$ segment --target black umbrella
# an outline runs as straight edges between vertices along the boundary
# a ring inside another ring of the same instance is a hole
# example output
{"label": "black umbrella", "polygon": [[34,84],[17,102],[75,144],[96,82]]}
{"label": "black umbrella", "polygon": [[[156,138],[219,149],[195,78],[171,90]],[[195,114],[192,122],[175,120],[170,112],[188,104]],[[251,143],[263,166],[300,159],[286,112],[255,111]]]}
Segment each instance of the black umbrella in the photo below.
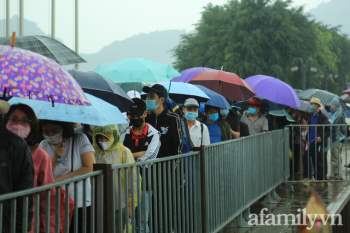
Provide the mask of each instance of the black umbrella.
{"label": "black umbrella", "polygon": [[77,81],[84,91],[95,96],[104,100],[119,108],[123,112],[128,111],[129,105],[133,102],[124,91],[121,87],[108,80],[104,79],[103,77],[98,74],[94,72],[85,72],[74,70],[70,70],[69,72]]}
{"label": "black umbrella", "polygon": [[[75,52],[66,46],[62,43],[52,38],[44,36],[24,36],[22,37],[17,37],[15,46],[24,49],[37,53],[54,60],[61,65],[65,65],[76,64],[85,62],[86,61],[82,58]],[[9,45],[11,38],[0,38],[0,44],[5,45]]]}

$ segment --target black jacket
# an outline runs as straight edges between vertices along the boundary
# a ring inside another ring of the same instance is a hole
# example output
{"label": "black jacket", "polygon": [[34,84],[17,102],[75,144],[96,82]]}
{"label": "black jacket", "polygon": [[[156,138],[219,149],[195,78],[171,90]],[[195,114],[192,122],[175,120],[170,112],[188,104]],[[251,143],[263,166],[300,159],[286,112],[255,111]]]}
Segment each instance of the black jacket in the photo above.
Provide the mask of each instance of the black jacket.
{"label": "black jacket", "polygon": [[[33,186],[34,169],[30,150],[25,141],[5,130],[0,129],[0,195],[25,189],[32,188]],[[10,201],[4,203],[3,232],[10,232],[11,212]],[[22,209],[23,201],[19,198],[17,201],[16,228],[16,232],[22,232]],[[29,204],[28,208],[29,212],[28,221],[28,228],[31,224],[32,208],[32,198],[28,198]]]}
{"label": "black jacket", "polygon": [[146,122],[150,124],[160,132],[161,136],[160,138],[161,142],[161,146],[158,154],[158,158],[181,154],[182,150],[182,139],[180,123],[180,118],[178,114],[171,112],[165,109],[158,117],[153,113],[149,114],[147,118],[146,117]]}

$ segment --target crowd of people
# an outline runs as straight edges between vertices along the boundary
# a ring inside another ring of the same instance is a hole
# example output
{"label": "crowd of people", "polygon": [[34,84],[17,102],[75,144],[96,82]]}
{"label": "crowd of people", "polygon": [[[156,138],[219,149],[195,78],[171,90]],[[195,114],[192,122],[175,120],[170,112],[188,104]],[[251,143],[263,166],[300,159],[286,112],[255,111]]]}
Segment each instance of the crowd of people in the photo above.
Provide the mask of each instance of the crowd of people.
{"label": "crowd of people", "polygon": [[[291,109],[284,109],[285,114],[281,116],[264,110],[263,102],[257,98],[251,98],[242,112],[237,108],[223,109],[200,102],[193,98],[188,98],[179,106],[172,104],[169,100],[167,91],[162,85],[156,84],[142,88],[145,94],[144,98],[135,98],[127,113],[129,126],[125,127],[114,125],[99,127],[44,120],[38,120],[34,112],[29,106],[21,104],[12,105],[7,111],[5,102],[1,102],[2,109],[2,126],[0,132],[0,173],[0,194],[8,193],[60,181],[91,172],[95,163],[129,164],[177,155],[199,150],[204,146],[285,127],[291,124],[302,125],[343,124],[345,121],[339,101],[333,100],[328,113],[318,98],[311,99],[312,112],[308,113]],[[318,179],[326,179],[325,154],[325,144],[332,138],[332,148],[333,176],[339,176],[336,161],[341,149],[341,143],[346,133],[339,129],[325,130],[315,126],[300,126],[291,136],[291,151],[293,155],[292,172],[296,173],[303,170],[304,178],[312,176]],[[152,198],[152,187],[145,187],[139,201],[137,197],[131,201],[119,203],[117,210],[122,212],[121,216],[127,216],[126,212],[130,211],[131,206],[145,210],[146,216],[137,216],[136,226],[137,232],[142,232],[140,225],[148,227],[148,215]],[[87,207],[87,223],[90,223],[91,185],[87,179],[85,197],[83,198],[83,182],[77,184],[77,198],[74,200],[74,187],[69,187],[69,205],[72,210],[75,204],[78,208],[79,224],[83,221],[83,206]],[[137,179],[141,172],[132,168],[133,175],[128,176],[124,173],[119,174],[123,183],[129,177],[133,177],[128,186],[129,190],[137,190],[141,179]],[[40,199],[40,232],[45,232],[46,197],[44,193]],[[3,232],[10,232],[10,206],[4,208]],[[55,217],[55,210],[53,204],[50,211],[51,224],[50,231],[54,233]],[[66,192],[62,189],[60,193],[54,191],[50,193],[52,200],[59,194],[64,203]],[[21,215],[17,215],[17,232],[22,232]],[[71,233],[76,228],[80,229],[82,225],[71,224]],[[117,193],[127,193],[122,188],[116,185]],[[117,226],[128,221],[117,218]],[[298,162],[301,157],[303,161],[303,169]],[[33,231],[33,225],[29,224],[29,231]],[[123,196],[120,200],[128,200]],[[21,208],[20,202],[17,208]]]}

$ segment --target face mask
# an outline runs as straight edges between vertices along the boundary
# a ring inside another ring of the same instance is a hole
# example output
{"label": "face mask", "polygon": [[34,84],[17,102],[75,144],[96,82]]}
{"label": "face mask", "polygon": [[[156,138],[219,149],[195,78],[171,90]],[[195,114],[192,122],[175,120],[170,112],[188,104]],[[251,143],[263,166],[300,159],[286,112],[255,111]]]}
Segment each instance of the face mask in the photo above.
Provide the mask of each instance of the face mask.
{"label": "face mask", "polygon": [[249,115],[253,115],[253,116],[257,114],[257,109],[254,107],[249,107],[247,110],[247,114]]}
{"label": "face mask", "polygon": [[51,136],[43,135],[44,139],[50,144],[53,145],[57,145],[61,143],[62,143],[63,139],[63,132],[59,132],[61,133],[57,133],[56,135]]}
{"label": "face mask", "polygon": [[6,128],[11,132],[15,134],[23,139],[26,139],[29,135],[31,131],[31,130],[30,126],[24,126],[20,124],[15,124],[7,123]]}
{"label": "face mask", "polygon": [[208,117],[209,120],[215,122],[219,119],[219,114],[217,113],[211,113],[213,114],[209,114]]}
{"label": "face mask", "polygon": [[98,142],[98,143],[102,150],[106,151],[107,150],[112,146],[113,142],[103,141],[102,141]]}
{"label": "face mask", "polygon": [[137,119],[130,119],[130,121],[129,125],[136,128],[139,128],[143,123],[144,122],[143,119],[139,118]]}
{"label": "face mask", "polygon": [[156,100],[146,100],[146,109],[149,111],[155,111],[153,110],[157,109],[158,105],[157,106]]}
{"label": "face mask", "polygon": [[229,110],[227,109],[221,109],[220,111],[220,115],[225,118],[229,115]]}
{"label": "face mask", "polygon": [[197,119],[198,117],[198,112],[186,112],[184,116],[187,121],[193,121]]}

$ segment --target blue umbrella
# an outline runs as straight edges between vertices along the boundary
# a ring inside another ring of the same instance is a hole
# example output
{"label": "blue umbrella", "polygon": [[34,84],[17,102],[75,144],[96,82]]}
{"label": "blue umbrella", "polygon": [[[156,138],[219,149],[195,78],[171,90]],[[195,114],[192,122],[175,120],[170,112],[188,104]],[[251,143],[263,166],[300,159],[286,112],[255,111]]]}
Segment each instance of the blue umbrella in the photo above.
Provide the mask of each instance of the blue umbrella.
{"label": "blue umbrella", "polygon": [[198,87],[195,85],[189,83],[179,82],[175,82],[165,81],[163,82],[158,83],[162,85],[168,90],[168,91],[170,98],[176,102],[177,103],[182,103],[188,98],[194,98],[196,99],[200,102],[206,102],[209,98],[209,96]]}
{"label": "blue umbrella", "polygon": [[17,104],[25,104],[31,107],[34,111],[39,119],[44,120],[49,120],[58,121],[79,123],[97,126],[102,126],[114,124],[127,124],[127,121],[118,108],[100,99],[89,94],[84,93],[89,101],[90,101],[91,105],[87,106],[60,104],[58,103],[53,106],[50,102],[16,97],[11,98],[8,102],[12,105]]}
{"label": "blue umbrella", "polygon": [[229,109],[230,107],[230,105],[226,98],[218,93],[201,85],[195,85],[198,87],[210,98],[205,104],[211,106],[216,107],[222,109]]}

